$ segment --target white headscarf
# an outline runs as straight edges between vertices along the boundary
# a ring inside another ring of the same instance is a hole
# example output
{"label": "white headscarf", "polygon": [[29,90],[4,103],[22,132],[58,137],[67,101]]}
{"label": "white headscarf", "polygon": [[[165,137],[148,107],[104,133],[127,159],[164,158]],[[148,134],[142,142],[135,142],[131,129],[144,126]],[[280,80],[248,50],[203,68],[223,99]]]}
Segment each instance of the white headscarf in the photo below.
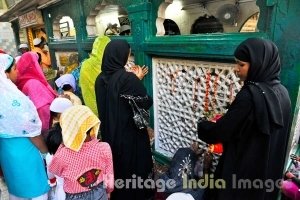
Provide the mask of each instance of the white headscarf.
{"label": "white headscarf", "polygon": [[73,89],[73,91],[76,91],[76,81],[73,75],[71,74],[65,74],[63,75],[56,80],[55,82],[57,86],[57,87],[62,88],[64,85],[69,84]]}
{"label": "white headscarf", "polygon": [[33,137],[41,134],[41,130],[42,124],[35,107],[33,103],[29,99],[29,98],[22,93],[11,80],[6,77],[5,70],[9,62],[9,58],[7,55],[3,57],[1,53],[0,58],[0,92],[1,96],[0,105],[0,138],[27,137]]}
{"label": "white headscarf", "polygon": [[3,67],[4,71],[8,69],[13,64],[14,60],[15,59],[11,56],[7,54],[0,54],[0,66]]}

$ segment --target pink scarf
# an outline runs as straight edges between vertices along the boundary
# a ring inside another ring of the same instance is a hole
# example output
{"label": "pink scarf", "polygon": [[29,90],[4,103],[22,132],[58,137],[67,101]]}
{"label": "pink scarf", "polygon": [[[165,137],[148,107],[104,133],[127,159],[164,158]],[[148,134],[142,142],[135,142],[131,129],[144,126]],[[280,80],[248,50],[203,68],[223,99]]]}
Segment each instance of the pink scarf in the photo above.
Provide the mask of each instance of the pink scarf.
{"label": "pink scarf", "polygon": [[[44,102],[40,102],[40,104],[44,105],[49,103],[50,104],[55,96],[57,96],[55,91],[52,88],[47,81],[39,64],[38,63],[38,55],[34,52],[27,52],[22,55],[17,64],[18,76],[16,85],[22,92],[24,86],[29,80],[33,79],[37,80],[42,84],[43,84],[48,91],[46,93],[50,93],[53,98],[49,99],[41,97],[35,96],[37,97],[30,97],[33,98],[39,98],[40,101],[46,101]],[[36,99],[32,99],[33,101]]]}
{"label": "pink scarf", "polygon": [[48,83],[38,62],[38,56],[36,53],[32,52],[27,52],[22,55],[17,64],[18,73],[17,86],[21,91],[27,81],[31,79],[35,79],[39,81],[47,87],[50,91],[52,93],[56,96],[56,94],[52,88]]}

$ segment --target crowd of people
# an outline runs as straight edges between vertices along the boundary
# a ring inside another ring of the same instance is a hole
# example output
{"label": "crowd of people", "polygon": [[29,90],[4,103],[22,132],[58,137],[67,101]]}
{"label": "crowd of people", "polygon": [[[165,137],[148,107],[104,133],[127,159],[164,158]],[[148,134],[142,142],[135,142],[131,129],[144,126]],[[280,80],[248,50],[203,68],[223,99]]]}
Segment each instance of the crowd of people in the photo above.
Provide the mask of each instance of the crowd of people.
{"label": "crowd of people", "polygon": [[[138,99],[137,103],[140,108],[149,110],[154,102],[141,81],[148,72],[148,68],[130,64],[131,48],[126,40],[111,40],[105,36],[100,36],[95,39],[90,56],[79,65],[79,78],[69,73],[56,78],[54,89],[48,82],[44,74],[44,70],[51,67],[51,63],[44,51],[44,42],[39,37],[34,40],[34,48],[31,52],[26,44],[20,45],[22,55],[16,59],[4,52],[0,52],[0,163],[11,200],[44,200],[48,199],[59,200],[70,199],[83,200],[147,200],[154,199],[155,188],[116,186],[115,180],[142,180],[153,179],[153,162],[149,136],[146,128],[138,128],[135,123],[131,106],[127,97]],[[244,199],[273,200],[277,198],[279,187],[268,193],[264,188],[232,188],[234,174],[237,180],[270,180],[275,181],[282,178],[291,121],[291,105],[288,92],[280,82],[280,61],[277,47],[272,41],[256,38],[249,38],[241,43],[234,52],[236,62],[235,73],[244,84],[225,115],[213,123],[200,118],[197,124],[198,137],[209,144],[223,143],[224,149],[214,177],[225,181],[228,187],[222,189],[208,188],[201,192],[201,200],[232,200]],[[200,198],[184,192],[177,191],[166,199],[196,199]],[[173,176],[181,176],[177,171]],[[81,92],[82,100],[77,94]]]}

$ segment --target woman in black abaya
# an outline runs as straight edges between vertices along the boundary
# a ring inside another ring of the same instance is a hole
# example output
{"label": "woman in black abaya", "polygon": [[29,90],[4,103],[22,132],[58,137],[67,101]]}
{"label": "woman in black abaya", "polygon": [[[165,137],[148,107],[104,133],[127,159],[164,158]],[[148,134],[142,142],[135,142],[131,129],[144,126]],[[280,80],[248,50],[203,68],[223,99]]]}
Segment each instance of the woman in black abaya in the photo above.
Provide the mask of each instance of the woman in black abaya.
{"label": "woman in black abaya", "polygon": [[96,78],[95,88],[97,105],[101,122],[100,128],[103,142],[107,142],[111,145],[113,156],[114,172],[115,180],[122,179],[124,187],[120,189],[115,187],[111,200],[143,200],[149,198],[152,190],[140,188],[138,188],[138,184],[129,183],[129,188],[125,188],[125,179],[133,179],[137,182],[138,178],[145,180],[151,175],[153,165],[149,138],[146,129],[138,129],[135,124],[133,118],[133,113],[127,99],[121,96],[126,95],[141,99],[136,103],[142,108],[149,109],[152,105],[152,98],[148,95],[146,90],[142,83],[134,73],[130,72],[126,72],[124,67],[128,60],[130,52],[130,45],[124,40],[112,40],[106,47],[104,52],[102,66],[102,73]]}
{"label": "woman in black abaya", "polygon": [[[221,200],[273,200],[277,199],[279,189],[274,185],[282,177],[289,134],[291,110],[290,98],[286,89],[280,82],[280,61],[277,48],[271,41],[255,38],[250,38],[241,43],[234,52],[237,64],[235,68],[236,73],[244,83],[244,85],[229,108],[227,113],[215,123],[204,121],[199,121],[198,126],[198,135],[200,139],[208,143],[215,143],[222,142],[224,145],[224,151],[216,171],[215,178],[220,178],[226,181],[226,188],[208,192],[208,199]],[[251,184],[241,184],[248,180]]]}

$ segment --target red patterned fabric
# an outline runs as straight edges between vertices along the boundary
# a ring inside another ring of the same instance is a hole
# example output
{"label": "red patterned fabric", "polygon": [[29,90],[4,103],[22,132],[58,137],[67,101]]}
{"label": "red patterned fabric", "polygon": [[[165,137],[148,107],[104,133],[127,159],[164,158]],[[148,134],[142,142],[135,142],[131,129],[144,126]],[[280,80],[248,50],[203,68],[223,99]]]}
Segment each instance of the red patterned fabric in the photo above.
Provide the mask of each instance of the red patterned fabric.
{"label": "red patterned fabric", "polygon": [[77,152],[67,148],[65,146],[61,145],[53,157],[53,159],[49,166],[49,171],[54,174],[64,179],[64,191],[71,194],[89,191],[92,187],[97,185],[103,181],[108,193],[112,192],[114,185],[113,165],[112,158],[111,150],[110,146],[106,143],[100,142],[96,139],[92,140],[84,143],[79,151]]}

